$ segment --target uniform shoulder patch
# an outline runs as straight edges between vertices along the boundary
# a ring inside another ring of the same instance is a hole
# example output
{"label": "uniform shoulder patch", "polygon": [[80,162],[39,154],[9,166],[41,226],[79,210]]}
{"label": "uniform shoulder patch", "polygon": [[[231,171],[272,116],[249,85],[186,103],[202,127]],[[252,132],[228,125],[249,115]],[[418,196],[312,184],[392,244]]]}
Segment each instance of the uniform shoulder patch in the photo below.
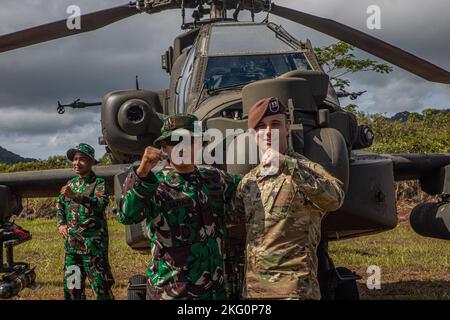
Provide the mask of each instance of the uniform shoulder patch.
{"label": "uniform shoulder patch", "polygon": [[105,179],[98,177],[97,176],[95,180],[96,184],[98,184],[105,183]]}

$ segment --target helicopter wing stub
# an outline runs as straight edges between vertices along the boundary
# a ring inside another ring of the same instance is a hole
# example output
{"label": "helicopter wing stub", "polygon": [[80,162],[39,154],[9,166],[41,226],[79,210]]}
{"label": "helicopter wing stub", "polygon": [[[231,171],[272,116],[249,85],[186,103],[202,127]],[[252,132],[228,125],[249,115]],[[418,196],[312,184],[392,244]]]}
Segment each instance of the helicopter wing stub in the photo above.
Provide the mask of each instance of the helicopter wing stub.
{"label": "helicopter wing stub", "polygon": [[425,79],[434,82],[450,84],[450,72],[410,53],[372,36],[338,22],[280,6],[272,4],[271,13],[278,16],[303,25],[311,28],[343,41],[380,58],[399,67]]}
{"label": "helicopter wing stub", "polygon": [[[28,171],[24,172],[0,173],[0,185],[7,186],[16,194],[22,197],[56,197],[61,189],[69,179],[73,178],[75,174],[72,169],[49,169],[51,170]],[[109,190],[114,190],[114,177],[115,175],[123,172],[130,164],[118,164],[120,165],[94,166],[93,170],[97,176],[104,179]]]}
{"label": "helicopter wing stub", "polygon": [[62,20],[31,28],[5,35],[0,36],[0,53],[56,39],[74,35],[91,31],[101,28],[141,12],[135,5],[128,4],[83,15],[81,15],[81,28],[72,30],[67,27],[67,19]]}

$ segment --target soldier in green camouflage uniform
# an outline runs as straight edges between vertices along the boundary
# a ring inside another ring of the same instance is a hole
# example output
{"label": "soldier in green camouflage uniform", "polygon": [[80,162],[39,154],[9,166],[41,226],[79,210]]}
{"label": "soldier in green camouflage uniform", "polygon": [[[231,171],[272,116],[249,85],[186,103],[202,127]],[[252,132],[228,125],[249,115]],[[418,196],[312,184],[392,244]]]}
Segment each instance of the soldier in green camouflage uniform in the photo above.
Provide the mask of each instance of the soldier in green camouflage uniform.
{"label": "soldier in green camouflage uniform", "polygon": [[118,209],[118,221],[124,224],[134,224],[146,220],[146,227],[150,239],[151,261],[147,270],[147,299],[154,300],[165,299],[226,299],[224,269],[224,239],[227,232],[225,224],[234,222],[231,209],[239,178],[212,167],[194,165],[193,150],[191,152],[189,161],[175,164],[172,152],[177,143],[171,140],[181,128],[193,133],[197,118],[192,115],[178,115],[165,118],[161,136],[155,142],[155,146],[160,147],[168,156],[168,164],[157,172],[155,166],[163,159],[161,150],[151,147],[147,147],[139,167],[132,167],[125,182]]}
{"label": "soldier in green camouflage uniform", "polygon": [[110,268],[108,258],[108,236],[107,223],[105,217],[105,210],[109,201],[109,196],[105,186],[105,181],[101,178],[97,177],[91,169],[96,162],[93,148],[86,144],[82,143],[67,152],[67,157],[72,163],[77,176],[70,180],[62,189],[58,198],[56,215],[60,232],[65,239],[65,256],[64,299],[85,299],[84,289],[86,276],[97,300],[115,299],[110,288],[114,283]]}
{"label": "soldier in green camouflage uniform", "polygon": [[[320,299],[320,290],[317,278],[317,256],[316,252],[321,236],[321,221],[327,211],[336,211],[341,205],[344,197],[340,181],[332,176],[320,165],[295,152],[287,147],[288,126],[285,107],[277,98],[268,98],[260,101],[249,110],[248,128],[256,130],[259,146],[265,141],[268,159],[273,159],[273,154],[278,156],[276,171],[271,173],[267,168],[269,161],[263,159],[259,165],[243,177],[237,191],[236,208],[241,212],[245,212],[247,224],[245,275],[243,289],[243,297],[252,299]],[[270,130],[279,129],[279,154],[269,146],[273,144]]]}

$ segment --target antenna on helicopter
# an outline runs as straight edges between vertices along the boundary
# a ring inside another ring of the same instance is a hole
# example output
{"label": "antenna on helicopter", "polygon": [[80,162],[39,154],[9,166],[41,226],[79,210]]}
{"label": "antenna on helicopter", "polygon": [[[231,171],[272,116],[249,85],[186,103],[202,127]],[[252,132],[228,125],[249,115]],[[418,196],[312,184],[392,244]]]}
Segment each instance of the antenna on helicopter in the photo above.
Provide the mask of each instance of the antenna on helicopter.
{"label": "antenna on helicopter", "polygon": [[181,4],[181,8],[182,22],[182,29],[185,25],[185,5],[184,0],[182,0]]}
{"label": "antenna on helicopter", "polygon": [[251,3],[251,14],[252,22],[255,22],[255,11],[254,0],[252,0]]}
{"label": "antenna on helicopter", "polygon": [[137,74],[135,77],[135,80],[136,90],[140,90],[139,85],[139,79]]}
{"label": "antenna on helicopter", "polygon": [[243,7],[242,6],[242,1],[239,1],[239,2],[236,7],[235,11],[233,13],[233,19],[237,21],[238,20],[238,16]]}
{"label": "antenna on helicopter", "polygon": [[222,19],[225,20],[227,19],[227,0],[223,0],[222,7]]}
{"label": "antenna on helicopter", "polygon": [[268,23],[269,21],[270,13],[272,9],[272,0],[268,0],[266,4],[267,8],[268,8],[266,17],[264,19],[262,22],[264,23]]}

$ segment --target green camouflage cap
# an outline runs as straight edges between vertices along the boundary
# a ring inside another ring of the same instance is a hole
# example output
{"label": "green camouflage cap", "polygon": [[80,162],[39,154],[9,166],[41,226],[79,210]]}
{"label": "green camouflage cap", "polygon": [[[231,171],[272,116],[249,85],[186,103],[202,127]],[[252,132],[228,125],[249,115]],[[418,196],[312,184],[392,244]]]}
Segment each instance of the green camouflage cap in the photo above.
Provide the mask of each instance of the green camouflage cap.
{"label": "green camouflage cap", "polygon": [[74,155],[75,157],[76,152],[80,152],[86,155],[95,161],[95,163],[99,163],[98,162],[95,158],[95,149],[91,146],[85,143],[80,143],[74,148],[69,149],[67,152],[67,158],[71,161],[73,161]]}
{"label": "green camouflage cap", "polygon": [[183,131],[187,130],[191,132],[191,136],[201,136],[202,132],[202,128],[196,123],[198,119],[195,115],[191,114],[185,115],[173,115],[165,117],[163,122],[163,126],[161,130],[161,136],[156,139],[153,144],[160,149],[161,145],[160,142],[169,138],[172,136],[183,136]]}

